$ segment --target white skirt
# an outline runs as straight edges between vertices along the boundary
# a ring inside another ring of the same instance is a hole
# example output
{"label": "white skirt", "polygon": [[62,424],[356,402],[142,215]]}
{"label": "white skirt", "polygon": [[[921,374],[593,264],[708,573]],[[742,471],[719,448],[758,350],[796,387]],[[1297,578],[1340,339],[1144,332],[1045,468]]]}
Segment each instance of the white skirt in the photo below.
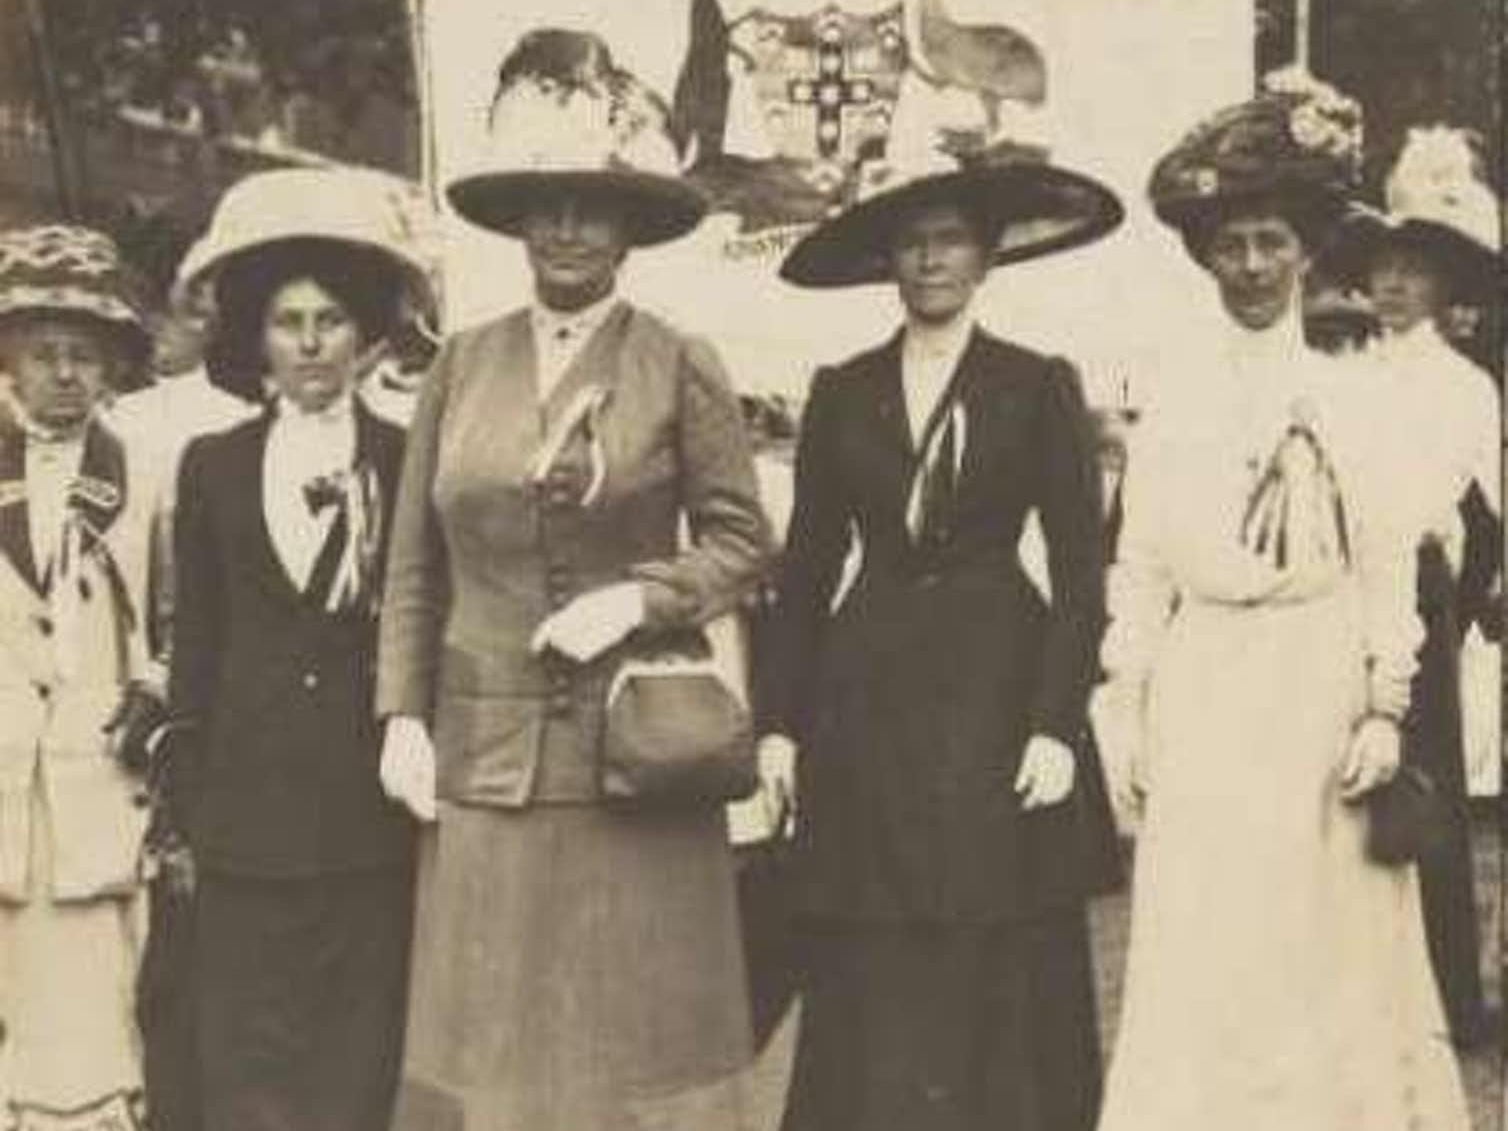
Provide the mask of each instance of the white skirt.
{"label": "white skirt", "polygon": [[1375,866],[1364,855],[1365,809],[1340,801],[1336,780],[1364,688],[1350,593],[1305,604],[1256,609],[1189,602],[1177,614],[1154,681],[1148,770],[1150,793],[1136,864],[1125,1004],[1108,1080],[1100,1131],[1469,1131],[1466,1100],[1428,963],[1415,870]]}
{"label": "white skirt", "polygon": [[33,798],[33,869],[26,903],[0,903],[0,1023],[5,1027],[0,1048],[0,1131],[44,1126],[52,1131],[108,1127],[144,1128],[140,1041],[134,1017],[135,981],[144,937],[143,898],[138,894],[74,902],[54,902],[51,897],[50,819],[39,788]]}

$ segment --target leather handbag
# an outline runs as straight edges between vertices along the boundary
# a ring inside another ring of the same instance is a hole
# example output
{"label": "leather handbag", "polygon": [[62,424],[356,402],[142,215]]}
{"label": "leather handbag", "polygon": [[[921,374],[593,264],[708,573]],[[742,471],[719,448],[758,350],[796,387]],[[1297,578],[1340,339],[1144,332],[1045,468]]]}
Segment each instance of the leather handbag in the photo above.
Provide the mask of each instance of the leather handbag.
{"label": "leather handbag", "polygon": [[757,789],[758,777],[752,718],[748,705],[738,621],[733,613],[700,629],[668,634],[630,647],[608,687],[600,760],[601,790],[607,802],[650,805],[689,805],[718,804],[745,798]]}
{"label": "leather handbag", "polygon": [[1393,779],[1367,795],[1368,819],[1366,850],[1371,861],[1387,866],[1397,866],[1430,858],[1443,847],[1449,828],[1449,814],[1446,801],[1431,777],[1418,766],[1404,762]]}

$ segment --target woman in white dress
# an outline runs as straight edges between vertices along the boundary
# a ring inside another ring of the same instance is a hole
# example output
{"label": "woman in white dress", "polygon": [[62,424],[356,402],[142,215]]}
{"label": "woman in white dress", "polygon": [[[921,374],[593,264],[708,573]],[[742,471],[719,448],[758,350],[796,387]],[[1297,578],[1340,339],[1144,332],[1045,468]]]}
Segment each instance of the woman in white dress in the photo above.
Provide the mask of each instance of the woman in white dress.
{"label": "woman in white dress", "polygon": [[1368,795],[1394,777],[1420,629],[1414,614],[1413,544],[1389,507],[1385,459],[1354,383],[1303,345],[1297,301],[1311,250],[1330,223],[1359,159],[1360,116],[1353,103],[1311,81],[1284,83],[1198,127],[1153,171],[1151,201],[1214,280],[1225,318],[1206,344],[1180,346],[1179,368],[1192,379],[1153,403],[1130,454],[1122,537],[1110,584],[1111,623],[1102,654],[1109,678],[1094,702],[1095,722],[1121,793],[1142,805],[1126,993],[1100,1131],[1264,1131],[1302,1128],[1329,1131],[1465,1131],[1466,1105],[1425,955],[1414,869],[1375,863],[1367,856]]}
{"label": "woman in white dress", "polygon": [[[1413,509],[1419,547],[1419,611],[1427,632],[1405,734],[1405,761],[1423,768],[1448,802],[1451,819],[1440,846],[1419,863],[1426,936],[1453,1037],[1467,1046],[1488,1036],[1480,963],[1480,938],[1472,863],[1461,687],[1464,673],[1463,638],[1476,622],[1492,637],[1498,629],[1493,587],[1501,565],[1501,400],[1491,378],[1447,340],[1441,329],[1454,305],[1481,307],[1496,291],[1498,204],[1491,190],[1477,175],[1475,157],[1464,133],[1444,127],[1412,129],[1385,187],[1385,214],[1358,205],[1344,226],[1336,264],[1369,292],[1383,332],[1358,359],[1357,381],[1388,408],[1398,469],[1397,503]],[[1487,672],[1485,695],[1497,727],[1499,681]]]}

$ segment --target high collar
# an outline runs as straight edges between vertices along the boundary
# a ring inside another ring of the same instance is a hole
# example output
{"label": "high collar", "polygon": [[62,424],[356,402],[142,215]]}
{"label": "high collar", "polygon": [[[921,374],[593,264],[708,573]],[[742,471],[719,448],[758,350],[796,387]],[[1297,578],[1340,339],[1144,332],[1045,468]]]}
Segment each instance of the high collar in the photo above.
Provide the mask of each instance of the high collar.
{"label": "high collar", "polygon": [[1401,359],[1431,354],[1441,350],[1450,350],[1451,348],[1432,319],[1424,318],[1407,330],[1399,332],[1385,331],[1378,337],[1376,347],[1382,356],[1388,359]]}
{"label": "high collar", "polygon": [[565,330],[573,337],[582,339],[603,322],[618,300],[616,291],[609,291],[606,295],[587,306],[573,311],[560,311],[547,306],[536,298],[530,308],[530,317],[538,336],[542,341],[558,331]]}
{"label": "high collar", "polygon": [[1308,354],[1297,297],[1287,311],[1271,326],[1256,331],[1241,325],[1227,314],[1225,342],[1227,353],[1237,373],[1253,373],[1264,372],[1304,359]]}
{"label": "high collar", "polygon": [[104,403],[100,401],[76,427],[65,429],[52,428],[35,420],[10,388],[0,388],[0,410],[11,418],[30,444],[40,447],[56,446],[60,449],[80,449],[92,423],[96,420]]}
{"label": "high collar", "polygon": [[280,428],[300,431],[342,427],[347,425],[354,419],[355,389],[348,389],[326,406],[316,412],[306,412],[286,397],[280,395],[274,402],[276,422]]}
{"label": "high collar", "polygon": [[903,354],[917,359],[926,358],[956,357],[961,355],[976,325],[971,307],[967,306],[945,323],[926,323],[909,317],[906,321],[902,336]]}

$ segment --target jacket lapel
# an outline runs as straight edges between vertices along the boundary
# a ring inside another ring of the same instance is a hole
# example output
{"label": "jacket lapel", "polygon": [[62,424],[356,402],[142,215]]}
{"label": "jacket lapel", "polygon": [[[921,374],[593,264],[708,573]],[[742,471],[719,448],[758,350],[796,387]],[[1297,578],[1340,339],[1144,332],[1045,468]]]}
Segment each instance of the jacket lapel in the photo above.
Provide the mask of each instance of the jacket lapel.
{"label": "jacket lapel", "polygon": [[[618,301],[575,355],[542,405],[542,433],[548,434],[561,414],[568,409],[582,387],[607,384],[616,371],[615,356],[630,315],[630,309],[624,302]],[[536,347],[534,373],[538,372]]]}
{"label": "jacket lapel", "polygon": [[895,333],[874,358],[876,391],[872,401],[878,422],[877,433],[888,448],[908,466],[915,456],[904,392],[901,353],[904,330]]}
{"label": "jacket lapel", "polygon": [[25,478],[25,434],[6,420],[0,420],[0,551],[21,578],[39,595],[43,592],[43,585],[31,545],[29,511]]}
{"label": "jacket lapel", "polygon": [[80,466],[80,472],[69,492],[69,504],[83,515],[89,537],[102,539],[124,510],[128,488],[125,450],[119,438],[97,419],[86,432]]}
{"label": "jacket lapel", "polygon": [[239,500],[244,500],[247,511],[240,533],[247,541],[248,558],[260,583],[272,594],[286,601],[302,602],[302,595],[288,574],[275,547],[266,515],[265,476],[266,451],[271,425],[275,417],[275,408],[269,403],[258,418],[235,462],[242,464],[232,481],[248,482],[250,489],[235,496]]}

